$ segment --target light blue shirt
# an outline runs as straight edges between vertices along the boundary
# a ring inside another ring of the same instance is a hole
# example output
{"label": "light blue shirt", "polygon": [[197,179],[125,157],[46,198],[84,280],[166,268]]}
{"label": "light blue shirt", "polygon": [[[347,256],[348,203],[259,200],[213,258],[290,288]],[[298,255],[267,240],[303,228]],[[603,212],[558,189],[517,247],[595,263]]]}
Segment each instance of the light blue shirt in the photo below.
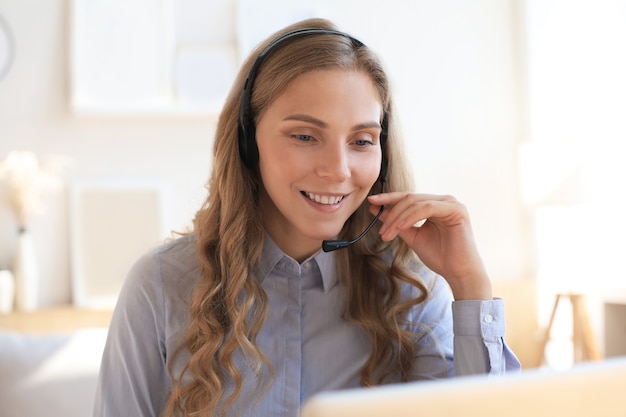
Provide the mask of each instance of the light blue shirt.
{"label": "light blue shirt", "polygon": [[[319,252],[301,264],[286,255],[266,236],[261,259],[253,270],[254,277],[260,281],[268,297],[268,309],[266,319],[256,342],[274,366],[275,380],[252,410],[254,382],[245,387],[233,416],[297,417],[301,406],[306,399],[319,391],[358,387],[361,368],[370,353],[369,339],[361,329],[342,319],[342,292],[335,269],[335,253]],[[178,376],[189,356],[187,351],[173,359],[172,354],[179,346],[190,321],[188,300],[199,274],[195,234],[162,245],[142,257],[130,271],[114,312],[103,357],[95,403],[94,417],[159,417],[163,409],[170,388],[169,365]],[[478,373],[498,374],[519,369],[520,363],[504,342],[504,306],[502,300],[482,301],[453,301],[450,289],[444,279],[420,264],[415,271],[431,291],[429,298],[411,311],[409,322],[418,339],[413,379],[420,380]],[[238,362],[245,376],[252,376],[252,369],[239,357]],[[404,295],[417,295],[415,288],[405,285]],[[400,382],[397,377],[389,382]]]}

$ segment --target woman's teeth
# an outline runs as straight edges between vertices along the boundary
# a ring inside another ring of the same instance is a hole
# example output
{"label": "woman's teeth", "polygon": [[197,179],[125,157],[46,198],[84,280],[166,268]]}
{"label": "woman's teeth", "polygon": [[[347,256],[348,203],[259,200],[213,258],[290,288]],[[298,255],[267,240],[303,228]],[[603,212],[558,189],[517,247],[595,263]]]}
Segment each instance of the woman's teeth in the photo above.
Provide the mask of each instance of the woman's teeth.
{"label": "woman's teeth", "polygon": [[305,196],[306,196],[311,200],[316,202],[317,203],[328,205],[333,205],[338,203],[345,197],[343,196],[322,196],[315,194],[307,192],[304,192]]}

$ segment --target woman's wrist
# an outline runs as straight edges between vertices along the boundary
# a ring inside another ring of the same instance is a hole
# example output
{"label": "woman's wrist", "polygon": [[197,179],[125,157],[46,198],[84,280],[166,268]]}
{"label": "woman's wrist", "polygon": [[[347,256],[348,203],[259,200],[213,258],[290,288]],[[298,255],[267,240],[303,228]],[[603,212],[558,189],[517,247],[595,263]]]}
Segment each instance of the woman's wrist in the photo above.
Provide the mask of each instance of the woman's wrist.
{"label": "woman's wrist", "polygon": [[493,300],[493,295],[491,282],[487,276],[483,276],[459,280],[455,285],[451,285],[452,292],[455,300]]}

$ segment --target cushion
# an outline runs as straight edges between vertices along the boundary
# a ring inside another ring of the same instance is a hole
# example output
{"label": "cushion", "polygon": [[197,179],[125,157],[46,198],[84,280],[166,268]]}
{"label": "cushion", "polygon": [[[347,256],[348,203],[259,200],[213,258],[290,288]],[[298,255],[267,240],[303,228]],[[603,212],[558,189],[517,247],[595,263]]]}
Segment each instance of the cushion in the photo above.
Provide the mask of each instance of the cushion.
{"label": "cushion", "polygon": [[32,335],[0,331],[0,417],[48,417],[52,416],[75,417],[91,416],[99,367],[107,333],[107,329],[85,329],[70,334]]}

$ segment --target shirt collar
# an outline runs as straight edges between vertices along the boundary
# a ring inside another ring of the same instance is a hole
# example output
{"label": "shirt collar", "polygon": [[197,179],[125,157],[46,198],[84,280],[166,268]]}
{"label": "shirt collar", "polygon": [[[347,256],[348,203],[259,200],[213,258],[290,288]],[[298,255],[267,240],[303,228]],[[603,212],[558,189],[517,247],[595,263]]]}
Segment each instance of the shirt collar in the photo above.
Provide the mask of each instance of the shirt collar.
{"label": "shirt collar", "polygon": [[327,292],[336,285],[338,281],[336,265],[336,252],[325,252],[320,249],[313,257],[317,263],[321,274],[324,287],[324,291]]}
{"label": "shirt collar", "polygon": [[[267,233],[264,234],[263,246],[261,256],[258,262],[253,268],[253,274],[261,284],[265,279],[281,260],[286,257],[296,262],[283,252],[276,244]],[[336,269],[336,254],[333,252],[325,252],[320,250],[304,262],[316,262],[320,272],[325,293],[327,292],[337,284],[338,280]]]}

